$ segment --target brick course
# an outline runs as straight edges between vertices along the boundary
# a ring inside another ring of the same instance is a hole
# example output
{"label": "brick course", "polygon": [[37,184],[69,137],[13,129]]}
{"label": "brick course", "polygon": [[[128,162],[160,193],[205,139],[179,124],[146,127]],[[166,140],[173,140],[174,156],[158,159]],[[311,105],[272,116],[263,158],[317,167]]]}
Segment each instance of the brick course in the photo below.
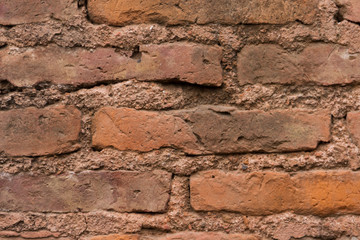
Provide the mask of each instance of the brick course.
{"label": "brick course", "polygon": [[240,111],[235,108],[216,106],[205,106],[190,110],[165,113],[159,113],[147,111],[141,111],[125,108],[104,108],[95,114],[93,122],[93,135],[92,142],[93,146],[101,149],[112,146],[120,150],[132,150],[144,152],[165,147],[180,149],[189,154],[234,153],[255,152],[259,151],[270,152],[295,151],[315,149],[320,141],[330,141],[330,115],[325,112],[311,113],[300,110],[281,110],[269,112],[257,111]]}
{"label": "brick course", "polygon": [[359,53],[351,53],[349,49],[345,47],[336,45],[317,43],[308,45],[301,53],[293,52],[289,52],[276,45],[271,44],[251,45],[244,47],[238,55],[238,78],[241,85],[261,83],[262,84],[274,83],[287,84],[315,84],[327,86],[338,84],[342,85],[356,82],[360,82],[360,75],[357,70],[360,65]]}
{"label": "brick course", "polygon": [[280,213],[286,211],[290,211],[300,214],[326,216],[336,214],[360,214],[360,209],[358,203],[360,196],[358,189],[360,182],[360,174],[349,171],[325,171],[301,172],[291,175],[287,173],[267,172],[241,173],[213,170],[198,173],[192,176],[190,182],[191,204],[194,209],[198,211],[233,211],[248,215],[266,215]]}
{"label": "brick course", "polygon": [[0,111],[0,134],[2,138],[0,142],[0,150],[11,156],[34,156],[58,154],[70,152],[80,148],[79,139],[79,135],[81,127],[81,114],[79,110],[72,106],[57,106],[38,109],[33,107],[24,109],[20,109],[5,111]]}
{"label": "brick course", "polygon": [[49,212],[75,212],[80,210],[85,212],[101,210],[112,210],[120,212],[161,212],[165,211],[169,197],[170,186],[171,182],[171,174],[163,171],[145,172],[146,173],[125,171],[109,172],[104,171],[100,172],[85,172],[77,174],[68,174],[60,176],[37,176],[25,175],[9,176],[5,175],[0,177],[0,211],[26,211]]}
{"label": "brick course", "polygon": [[0,62],[2,66],[0,70],[0,79],[4,79],[16,86],[22,87],[35,85],[41,82],[50,82],[55,84],[82,85],[88,85],[98,82],[136,79],[140,81],[177,81],[203,85],[218,86],[222,85],[222,70],[220,65],[221,55],[221,50],[217,47],[184,43],[172,43],[174,44],[150,45],[144,45],[140,46],[139,53],[135,53],[141,58],[134,58],[128,57],[116,52],[114,48],[98,48],[92,51],[83,49],[68,49],[52,45],[45,47],[29,48],[24,51],[16,51],[16,49],[8,48],[0,49]]}
{"label": "brick course", "polygon": [[99,23],[121,26],[128,24],[153,23],[160,23],[174,25],[190,23],[205,24],[211,23],[232,24],[246,23],[257,24],[261,23],[274,24],[282,24],[297,20],[308,24],[314,21],[317,10],[318,0],[298,1],[300,0],[293,1],[275,0],[270,3],[259,0],[253,1],[247,0],[240,3],[235,0],[219,0],[215,2],[211,2],[204,0],[182,1],[171,1],[164,5],[160,0],[151,0],[144,2],[137,0],[130,2],[123,0],[113,0],[109,1],[103,0],[89,0],[88,5],[89,15],[92,21]]}

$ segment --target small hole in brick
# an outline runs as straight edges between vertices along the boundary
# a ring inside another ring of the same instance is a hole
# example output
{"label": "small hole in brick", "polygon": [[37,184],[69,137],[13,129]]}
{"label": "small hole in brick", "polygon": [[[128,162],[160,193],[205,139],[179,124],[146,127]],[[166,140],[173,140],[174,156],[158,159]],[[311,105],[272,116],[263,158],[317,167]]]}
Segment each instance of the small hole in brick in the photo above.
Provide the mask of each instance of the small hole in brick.
{"label": "small hole in brick", "polygon": [[342,12],[341,6],[338,6],[338,8],[339,8],[337,12],[335,13],[334,18],[337,22],[342,22],[344,19]]}
{"label": "small hole in brick", "polygon": [[140,51],[139,46],[136,46],[133,51],[132,55],[129,57],[135,60],[137,60],[138,63],[142,62],[141,61],[142,53]]}

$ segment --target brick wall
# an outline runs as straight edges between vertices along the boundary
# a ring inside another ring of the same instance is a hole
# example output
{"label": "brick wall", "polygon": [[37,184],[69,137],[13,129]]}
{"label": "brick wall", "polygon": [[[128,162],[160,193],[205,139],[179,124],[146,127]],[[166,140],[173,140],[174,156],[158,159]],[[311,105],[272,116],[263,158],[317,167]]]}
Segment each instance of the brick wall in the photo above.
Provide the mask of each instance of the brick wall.
{"label": "brick wall", "polygon": [[219,0],[215,1],[205,0],[86,0],[0,0],[0,240],[42,239],[47,240],[185,240],[325,239],[360,240],[360,4],[357,0]]}

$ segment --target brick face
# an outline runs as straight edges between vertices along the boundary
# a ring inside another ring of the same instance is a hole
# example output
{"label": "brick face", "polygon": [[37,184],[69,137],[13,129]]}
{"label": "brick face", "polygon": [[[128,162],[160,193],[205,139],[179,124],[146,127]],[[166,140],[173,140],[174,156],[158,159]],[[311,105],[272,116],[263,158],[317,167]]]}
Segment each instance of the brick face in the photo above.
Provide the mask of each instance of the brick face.
{"label": "brick face", "polygon": [[171,147],[183,149],[189,153],[199,153],[196,144],[196,137],[192,134],[191,130],[181,118],[176,117],[155,112],[141,111],[125,108],[116,109],[108,107],[102,109],[95,114],[93,122],[93,130],[92,145],[98,148],[103,148],[112,146],[120,150],[133,150],[145,152],[164,147]]}
{"label": "brick face", "polygon": [[7,111],[0,111],[0,134],[2,137],[0,141],[0,150],[11,156],[35,156],[57,154],[74,151],[80,147],[78,142],[81,125],[81,114],[79,110],[72,106],[57,106],[55,107],[49,107],[42,109],[37,109],[32,107],[24,109],[11,110]]}
{"label": "brick face", "polygon": [[172,43],[174,44],[151,45],[146,45],[140,46],[140,58],[136,59],[131,58],[118,53],[112,48],[98,48],[92,51],[78,48],[68,49],[52,45],[45,47],[30,48],[24,51],[17,51],[11,47],[0,49],[0,63],[2,67],[0,70],[0,79],[7,80],[17,87],[32,86],[40,82],[47,81],[56,84],[68,84],[72,85],[89,84],[104,81],[136,79],[140,81],[178,81],[196,84],[214,86],[220,86],[222,83],[222,69],[220,65],[221,56],[221,52],[220,48],[188,43]]}
{"label": "brick face", "polygon": [[212,171],[201,172],[192,176],[190,182],[191,200],[191,204],[194,209],[199,211],[219,211],[223,210],[239,212],[243,214],[258,215],[266,215],[280,213],[286,211],[291,211],[298,214],[306,214],[324,216],[335,214],[360,214],[360,208],[358,204],[360,199],[360,195],[358,190],[360,182],[360,177],[359,173],[347,171],[319,171],[299,173],[292,175],[287,173],[267,172],[241,173],[212,170]]}
{"label": "brick face", "polygon": [[360,22],[360,2],[357,0],[336,0],[337,5],[341,6],[340,7],[340,13],[344,19],[346,19],[355,22]]}
{"label": "brick face", "polygon": [[120,212],[160,212],[165,211],[169,197],[170,186],[171,182],[171,174],[163,171],[145,172],[146,173],[122,171],[112,172],[102,171],[100,172],[87,172],[57,176],[32,176],[27,174],[14,176],[6,175],[0,175],[0,211],[26,211],[49,212],[74,212],[80,209],[85,212],[100,210],[112,210]]}
{"label": "brick face", "polygon": [[221,0],[215,1],[199,0],[185,1],[187,0],[171,1],[164,5],[161,0],[149,0],[145,2],[140,0],[131,1],[121,0],[89,0],[88,5],[89,15],[92,21],[99,23],[104,23],[121,26],[128,24],[151,23],[160,23],[174,25],[189,23],[205,24],[212,23],[230,24],[249,23],[260,24],[258,23],[281,24],[297,20],[306,23],[312,23],[316,17],[318,0],[309,0],[305,1],[301,0],[290,1],[278,0],[268,2],[261,0],[245,0],[240,3],[236,0]]}
{"label": "brick face", "polygon": [[19,0],[2,0],[0,3],[0,25],[10,25],[23,24],[28,23],[41,22],[49,20],[51,16],[55,18],[66,18],[67,15],[71,13],[76,9],[76,5],[71,3],[74,1],[68,0],[55,1],[51,0],[25,0],[27,1]]}
{"label": "brick face", "polygon": [[140,239],[138,235],[129,235],[115,234],[111,234],[109,235],[105,235],[90,237],[85,238],[85,240],[138,240]]}
{"label": "brick face", "polygon": [[347,127],[355,144],[357,144],[360,148],[360,112],[349,112],[347,115]]}
{"label": "brick face", "polygon": [[360,59],[358,53],[351,54],[347,48],[342,46],[327,44],[311,44],[304,49],[301,53],[290,53],[277,45],[269,44],[264,44],[260,45],[249,45],[243,48],[238,55],[238,78],[241,85],[248,84],[263,83],[297,84],[314,83],[320,85],[346,84],[360,81],[360,74],[357,70],[360,66]]}
{"label": "brick face", "polygon": [[330,115],[325,112],[311,113],[300,110],[280,110],[268,112],[258,111],[240,111],[234,108],[215,106],[203,106],[195,109],[165,113],[160,113],[122,108],[118,109],[112,108],[102,108],[95,116],[93,122],[93,146],[100,148],[112,146],[120,150],[132,150],[145,152],[163,147],[171,147],[183,150],[188,154],[227,153],[239,153],[263,151],[268,152],[294,151],[315,149],[319,141],[330,141]]}
{"label": "brick face", "polygon": [[259,240],[261,239],[254,235],[240,234],[229,234],[218,232],[180,232],[182,233],[168,234],[164,236],[163,236],[151,238],[151,240],[203,240],[210,240],[208,239],[215,240]]}

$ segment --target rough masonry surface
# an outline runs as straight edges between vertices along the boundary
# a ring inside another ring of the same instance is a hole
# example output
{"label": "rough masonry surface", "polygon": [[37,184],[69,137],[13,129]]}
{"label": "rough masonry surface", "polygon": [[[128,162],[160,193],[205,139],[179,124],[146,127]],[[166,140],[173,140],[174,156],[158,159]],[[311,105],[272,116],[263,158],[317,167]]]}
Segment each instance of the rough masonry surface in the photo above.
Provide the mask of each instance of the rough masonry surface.
{"label": "rough masonry surface", "polygon": [[121,0],[88,0],[88,7],[90,19],[94,22],[120,26],[128,24],[153,23],[162,23],[172,25],[191,23],[204,24],[212,23],[229,24],[236,24],[243,23],[258,24],[262,23],[273,24],[282,24],[297,20],[309,24],[313,22],[317,11],[318,0],[309,0],[305,1],[299,0],[292,1],[276,0],[271,2],[259,0],[253,1],[249,0],[241,1],[241,5],[238,0],[220,0],[216,1],[198,0],[186,1],[188,0],[172,1],[150,0],[145,2],[140,0],[131,1]]}
{"label": "rough masonry surface", "polygon": [[87,85],[107,81],[114,81],[134,79],[141,81],[177,81],[203,85],[218,86],[222,85],[222,70],[220,65],[221,51],[218,47],[212,47],[187,43],[172,43],[174,44],[151,45],[141,45],[136,58],[120,54],[113,48],[98,48],[94,50],[76,49],[78,48],[70,49],[64,48],[53,45],[35,48],[29,48],[24,51],[12,48],[6,48],[0,49],[0,79],[7,80],[14,85],[19,87],[32,86],[42,82],[50,82],[55,84],[80,85]]}
{"label": "rough masonry surface", "polygon": [[95,114],[93,122],[93,134],[92,143],[94,147],[103,148],[112,146],[120,150],[132,150],[144,152],[165,147],[180,149],[189,154],[232,153],[261,151],[266,152],[294,151],[315,149],[320,141],[329,141],[330,135],[330,115],[325,112],[312,113],[300,110],[281,110],[269,112],[257,111],[240,111],[235,108],[216,106],[203,106],[196,109],[165,113],[161,113],[146,111],[141,111],[125,108],[104,108]]}
{"label": "rough masonry surface", "polygon": [[271,44],[249,45],[243,48],[238,56],[238,78],[241,85],[261,83],[264,84],[274,83],[287,84],[299,84],[309,83],[327,86],[337,84],[347,84],[356,82],[360,82],[360,74],[357,70],[360,66],[360,57],[359,53],[351,53],[346,47],[335,45],[318,43],[309,45],[300,53],[290,53],[279,46]]}
{"label": "rough masonry surface", "polygon": [[33,107],[22,109],[4,111],[0,111],[0,135],[2,136],[0,142],[0,150],[11,156],[36,156],[58,154],[70,152],[80,148],[79,139],[79,135],[81,127],[81,112],[73,106],[55,106],[42,109],[38,109]]}
{"label": "rough masonry surface", "polygon": [[360,197],[358,189],[360,182],[360,178],[359,173],[347,171],[325,171],[301,172],[296,174],[269,172],[239,173],[214,170],[202,172],[192,176],[190,180],[191,204],[194,209],[204,211],[220,211],[222,210],[239,212],[248,215],[266,215],[280,213],[286,211],[292,211],[298,214],[325,216],[335,214],[360,214],[360,208],[358,204]]}
{"label": "rough masonry surface", "polygon": [[171,174],[163,171],[145,172],[138,172],[122,171],[112,172],[103,171],[99,172],[85,172],[77,174],[70,174],[59,176],[35,176],[27,175],[10,176],[6,175],[0,176],[0,211],[26,211],[49,212],[75,212],[80,210],[85,212],[101,210],[110,210],[120,212],[160,212],[165,211],[169,197],[170,186],[171,182]]}

